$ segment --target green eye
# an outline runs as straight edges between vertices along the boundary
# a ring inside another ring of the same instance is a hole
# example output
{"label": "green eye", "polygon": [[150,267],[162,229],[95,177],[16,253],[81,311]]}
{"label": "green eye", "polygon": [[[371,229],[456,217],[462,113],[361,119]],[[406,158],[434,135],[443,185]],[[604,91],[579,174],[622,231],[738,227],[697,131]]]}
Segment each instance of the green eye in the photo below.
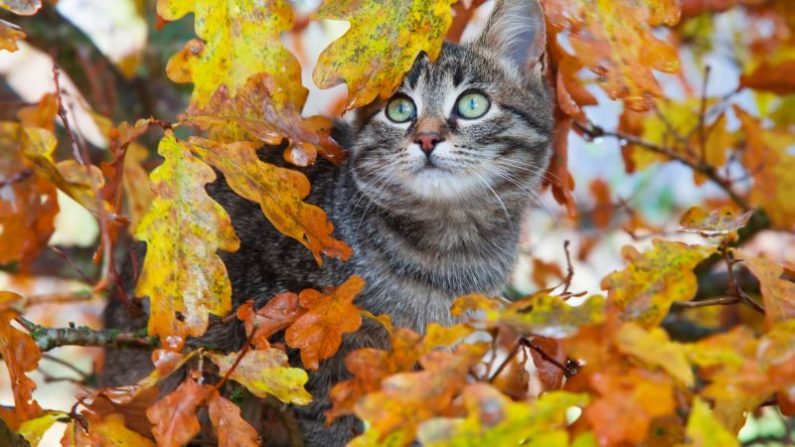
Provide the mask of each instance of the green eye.
{"label": "green eye", "polygon": [[386,114],[387,118],[396,123],[404,123],[415,117],[416,112],[416,106],[410,98],[403,96],[399,96],[390,100],[386,108]]}
{"label": "green eye", "polygon": [[471,92],[461,95],[459,98],[456,105],[458,115],[466,119],[474,119],[479,118],[486,114],[490,107],[490,101],[485,95],[477,92]]}

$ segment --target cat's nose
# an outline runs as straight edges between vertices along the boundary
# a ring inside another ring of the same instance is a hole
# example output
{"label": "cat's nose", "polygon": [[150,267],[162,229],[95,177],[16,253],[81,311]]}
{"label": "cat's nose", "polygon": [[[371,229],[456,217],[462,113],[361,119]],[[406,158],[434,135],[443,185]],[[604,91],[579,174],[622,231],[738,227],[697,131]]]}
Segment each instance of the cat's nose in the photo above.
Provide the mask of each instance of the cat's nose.
{"label": "cat's nose", "polygon": [[439,133],[435,132],[422,132],[415,135],[414,143],[418,144],[422,150],[428,154],[430,154],[438,143],[444,141],[444,139]]}

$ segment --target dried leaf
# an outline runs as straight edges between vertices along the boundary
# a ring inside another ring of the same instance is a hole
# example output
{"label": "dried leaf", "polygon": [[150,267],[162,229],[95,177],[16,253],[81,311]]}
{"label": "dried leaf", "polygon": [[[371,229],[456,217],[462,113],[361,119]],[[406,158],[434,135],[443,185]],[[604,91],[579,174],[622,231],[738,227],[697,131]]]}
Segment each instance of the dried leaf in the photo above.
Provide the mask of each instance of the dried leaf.
{"label": "dried leaf", "polygon": [[[247,352],[236,366],[229,377],[244,386],[253,394],[261,398],[272,396],[286,403],[292,403],[298,405],[306,405],[312,400],[311,396],[304,388],[308,378],[307,372],[299,368],[289,367],[288,358],[284,351],[274,348],[264,350],[255,350]],[[226,355],[214,354],[210,357],[219,367],[221,375],[225,376],[235,363],[240,354],[235,352]]]}
{"label": "dried leaf", "polygon": [[17,433],[23,436],[32,447],[38,446],[42,438],[45,434],[52,426],[55,423],[61,420],[68,419],[68,415],[66,413],[58,411],[46,411],[40,416],[23,422],[18,428]]}
{"label": "dried leaf", "polygon": [[743,74],[740,79],[740,86],[756,90],[770,92],[783,96],[788,94],[795,93],[795,79],[792,75],[795,70],[795,58],[774,62],[768,61],[764,61],[749,73]]}
{"label": "dried leaf", "polygon": [[285,0],[268,0],[257,2],[229,2],[225,0],[157,0],[157,13],[164,19],[174,21],[193,11],[195,32],[201,40],[194,39],[188,42],[183,50],[170,59],[166,71],[169,77],[176,82],[194,82],[192,104],[199,107],[205,106],[213,95],[223,84],[233,98],[253,74],[268,73],[280,89],[271,91],[275,103],[279,105],[289,104],[300,107],[306,99],[307,91],[302,88],[289,88],[300,80],[300,67],[294,56],[281,44],[280,33],[291,30],[293,23],[293,12],[290,4]]}
{"label": "dried leaf", "polygon": [[[463,392],[464,403],[467,410],[467,419],[436,418],[422,423],[418,432],[418,439],[424,446],[433,447],[473,445],[493,446],[518,444],[536,446],[568,446],[568,435],[565,430],[566,426],[566,411],[573,407],[581,407],[587,404],[589,397],[585,394],[576,394],[563,391],[555,391],[546,393],[534,402],[514,402],[489,385],[482,383],[475,383],[467,387]],[[563,440],[562,444],[557,442],[558,438]]]}
{"label": "dried leaf", "polygon": [[487,321],[498,324],[505,324],[524,334],[529,334],[552,338],[563,338],[573,334],[582,326],[602,322],[605,317],[605,299],[600,296],[592,296],[579,306],[572,306],[566,303],[561,297],[551,296],[542,292],[514,302],[502,311],[491,312],[487,313]]}
{"label": "dried leaf", "polygon": [[725,428],[714,416],[707,403],[699,398],[695,398],[688,422],[686,432],[689,441],[688,446],[697,447],[739,447],[740,444],[736,437]]}
{"label": "dried leaf", "polygon": [[608,291],[608,303],[617,306],[623,311],[622,319],[636,321],[646,327],[657,325],[664,319],[673,301],[689,301],[695,296],[697,283],[693,268],[713,252],[715,247],[693,246],[682,243],[662,240],[653,240],[653,248],[641,254],[631,246],[625,246],[621,252],[628,265],[625,269],[611,273],[602,280],[601,287]]}
{"label": "dried leaf", "polygon": [[84,447],[88,446],[105,447],[155,447],[155,443],[148,438],[126,427],[124,417],[119,414],[112,414],[103,416],[85,411],[81,414],[87,422],[87,429],[75,427],[73,422],[62,438],[62,447]]}
{"label": "dried leaf", "polygon": [[198,138],[190,138],[191,149],[203,160],[221,171],[230,187],[240,196],[258,203],[266,217],[278,230],[305,245],[312,253],[319,265],[323,264],[321,254],[347,260],[352,253],[349,246],[333,237],[333,226],[321,208],[302,201],[309,193],[309,183],[305,176],[299,172],[274,166],[260,161],[256,154],[257,144],[242,142],[220,145],[211,141]]}
{"label": "dried leaf", "polygon": [[337,352],[342,342],[343,334],[355,331],[361,326],[361,317],[358,309],[353,303],[354,298],[364,289],[364,280],[358,276],[353,275],[344,283],[328,293],[324,294],[313,289],[307,289],[301,292],[299,297],[301,306],[309,310],[300,317],[288,328],[285,334],[285,339],[288,345],[294,348],[299,348],[303,366],[308,369],[317,369],[321,360],[328,359]]}
{"label": "dried leaf", "polygon": [[650,97],[660,97],[662,93],[651,69],[670,73],[678,72],[680,67],[676,47],[657,38],[652,31],[653,27],[665,24],[671,27],[679,21],[680,14],[678,3],[673,0],[623,0],[611,1],[575,0],[563,2],[546,0],[544,4],[548,21],[556,30],[569,29],[569,41],[579,62],[600,76],[600,83],[612,99],[622,99],[630,109],[641,111],[650,109],[652,105]]}
{"label": "dried leaf", "polygon": [[351,25],[349,31],[334,42],[321,53],[313,74],[314,83],[324,89],[346,82],[349,93],[346,109],[353,109],[367,104],[378,98],[387,99],[399,85],[405,73],[409,71],[420,52],[424,52],[433,61],[439,56],[444,37],[452,21],[451,5],[456,0],[396,0],[388,2],[377,0],[365,0],[357,2],[348,1],[338,2],[325,2],[315,14],[317,19],[348,20]]}
{"label": "dried leaf", "polygon": [[[30,334],[21,331],[12,326],[11,322],[21,315],[10,306],[22,299],[19,296],[8,292],[3,292],[3,307],[0,311],[0,354],[7,367],[15,404],[14,413],[16,420],[22,422],[42,415],[42,410],[38,403],[33,399],[32,394],[36,387],[36,383],[25,374],[35,370],[41,357],[40,349]],[[17,425],[7,420],[8,424],[14,429]]]}
{"label": "dried leaf", "polygon": [[616,346],[623,352],[633,356],[648,365],[660,368],[667,372],[681,383],[688,387],[692,387],[696,381],[688,361],[686,349],[678,343],[670,341],[666,332],[661,328],[653,328],[647,331],[637,324],[631,322],[623,325],[616,335]]}
{"label": "dried leaf", "polygon": [[18,45],[17,41],[24,39],[26,36],[24,32],[17,26],[12,23],[0,20],[0,50],[5,50],[11,52],[18,51]]}
{"label": "dried leaf", "polygon": [[153,433],[159,447],[177,447],[187,444],[201,429],[196,413],[199,407],[203,404],[209,393],[214,388],[201,386],[193,378],[187,378],[174,391],[163,398],[153,406],[147,410],[147,417],[154,426]]}
{"label": "dried leaf", "polygon": [[795,318],[795,283],[781,278],[785,269],[775,262],[767,259],[741,254],[744,264],[759,281],[765,309],[765,318],[768,328],[779,322]]}
{"label": "dried leaf", "polygon": [[749,198],[752,204],[763,208],[775,226],[782,229],[789,230],[795,227],[795,202],[791,198],[791,191],[795,190],[795,156],[789,150],[795,143],[795,135],[784,129],[765,129],[758,120],[735,105],[735,110],[741,122],[746,141],[746,148],[743,153],[742,162],[754,179],[754,184],[750,192]]}
{"label": "dried leaf", "polygon": [[298,294],[287,292],[276,295],[272,298],[261,308],[254,312],[252,300],[238,307],[237,312],[237,317],[244,322],[247,334],[253,345],[258,349],[267,349],[271,346],[267,339],[274,334],[289,327],[295,320],[307,311],[300,306]]}
{"label": "dried leaf", "polygon": [[192,155],[187,145],[168,132],[161,141],[158,150],[165,160],[151,175],[156,197],[137,229],[135,237],[147,242],[147,252],[135,293],[139,296],[148,296],[150,300],[149,334],[161,337],[172,347],[180,347],[186,336],[200,336],[206,331],[209,313],[224,316],[231,310],[231,285],[223,263],[216,250],[235,251],[240,246],[230,220],[223,208],[209,197],[203,186],[216,178],[214,172]]}
{"label": "dried leaf", "polygon": [[3,248],[0,252],[0,265],[19,260],[23,272],[46,245],[54,230],[54,219],[59,210],[56,197],[56,190],[53,185],[34,173],[22,156],[23,144],[21,140],[22,127],[15,123],[0,123],[0,244]]}
{"label": "dried leaf", "polygon": [[219,447],[260,447],[259,437],[255,429],[241,417],[240,407],[216,393],[208,400],[209,416],[217,434]]}
{"label": "dried leaf", "polygon": [[680,218],[681,231],[696,233],[700,234],[706,237],[725,236],[736,232],[745,226],[753,214],[753,211],[738,214],[735,208],[730,206],[725,206],[709,212],[699,207],[692,207]]}

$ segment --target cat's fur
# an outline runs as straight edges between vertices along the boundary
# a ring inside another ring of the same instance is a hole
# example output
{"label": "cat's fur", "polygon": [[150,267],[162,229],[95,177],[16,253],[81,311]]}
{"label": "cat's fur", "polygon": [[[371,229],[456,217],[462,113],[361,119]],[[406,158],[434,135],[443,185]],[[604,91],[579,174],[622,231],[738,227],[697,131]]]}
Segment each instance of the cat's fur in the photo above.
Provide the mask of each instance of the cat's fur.
{"label": "cat's fur", "polygon": [[[319,268],[306,248],[275,230],[256,204],[237,197],[220,179],[207,189],[228,211],[242,244],[239,252],[222,254],[233,284],[235,304],[254,298],[259,306],[279,292],[340,285],[354,273],[366,279],[365,289],[355,303],[375,314],[389,314],[396,326],[405,326],[421,332],[429,322],[452,324],[449,305],[456,296],[473,292],[498,293],[515,261],[521,217],[548,163],[552,125],[552,106],[543,76],[543,16],[536,0],[499,0],[485,29],[477,41],[464,45],[445,44],[438,60],[432,63],[422,55],[398,89],[417,103],[417,118],[405,124],[393,124],[384,115],[385,102],[378,101],[356,112],[354,119],[337,127],[335,137],[350,151],[347,160],[339,169],[322,161],[305,170],[313,186],[308,201],[322,206],[335,226],[335,236],[347,242],[356,254],[347,262],[329,259]],[[346,336],[339,354],[321,364],[320,370],[311,375],[308,387],[315,397],[315,403],[296,410],[308,445],[341,446],[361,428],[353,418],[344,418],[326,429],[322,412],[328,408],[328,387],[347,375],[343,362],[345,353],[362,346],[386,347],[386,336],[376,324],[366,321],[358,332]],[[132,384],[146,373],[147,354],[113,350],[107,354],[104,385]],[[458,94],[473,88],[484,91],[491,100],[491,107],[483,118],[468,121],[452,114]],[[244,340],[239,326],[215,326],[209,335],[219,347],[238,348]],[[426,156],[414,141],[417,128],[435,130],[444,139],[429,156],[436,169],[428,169]],[[144,321],[131,319],[120,305],[110,305],[105,315],[110,327],[143,327]]]}

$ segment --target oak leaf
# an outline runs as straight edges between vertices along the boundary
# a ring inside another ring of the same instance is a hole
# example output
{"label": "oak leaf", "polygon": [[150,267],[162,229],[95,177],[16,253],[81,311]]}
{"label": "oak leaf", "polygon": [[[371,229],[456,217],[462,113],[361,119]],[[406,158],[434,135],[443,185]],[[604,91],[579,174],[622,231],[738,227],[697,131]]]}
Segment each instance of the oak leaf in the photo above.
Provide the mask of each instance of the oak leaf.
{"label": "oak leaf", "polygon": [[785,269],[776,262],[767,259],[741,254],[744,264],[759,281],[760,287],[765,309],[765,319],[767,326],[771,327],[777,323],[786,320],[795,319],[795,283],[781,278]]}
{"label": "oak leaf", "polygon": [[34,15],[41,7],[41,0],[0,0],[0,8],[5,9],[19,15]]}
{"label": "oak leaf", "polygon": [[5,122],[0,124],[0,198],[0,244],[3,248],[0,252],[0,265],[18,260],[23,270],[32,262],[46,245],[54,230],[54,219],[59,209],[56,197],[56,189],[52,184],[34,173],[22,154],[24,148],[21,136],[23,129],[19,124]]}
{"label": "oak leaf", "polygon": [[672,302],[690,300],[695,296],[697,283],[693,268],[715,251],[715,247],[693,246],[678,242],[659,240],[653,240],[653,248],[641,254],[633,246],[625,246],[622,250],[622,255],[628,264],[625,269],[611,273],[602,280],[601,287],[608,291],[608,304],[616,306],[622,310],[622,319],[633,320],[647,327],[659,324],[667,314]]}
{"label": "oak leaf", "polygon": [[697,447],[739,447],[740,444],[736,437],[723,426],[715,417],[706,402],[699,398],[695,398],[693,405],[688,421],[686,432],[689,441],[688,446]]}
{"label": "oak leaf", "polygon": [[297,293],[285,292],[272,297],[263,307],[254,311],[252,300],[238,307],[236,312],[237,316],[244,324],[248,338],[256,349],[268,349],[270,345],[268,338],[274,334],[289,327],[296,319],[305,313],[306,309],[302,308]]}
{"label": "oak leaf", "polygon": [[32,446],[38,446],[42,438],[45,434],[55,423],[68,418],[66,413],[58,411],[45,411],[41,416],[22,422],[17,431],[18,434],[24,437],[27,442]]}
{"label": "oak leaf", "polygon": [[452,21],[451,6],[456,0],[397,0],[386,2],[379,0],[347,1],[325,2],[313,16],[318,19],[345,20],[350,22],[350,29],[321,53],[313,74],[314,81],[320,88],[328,88],[343,82],[347,83],[349,93],[346,109],[352,109],[368,104],[377,98],[387,99],[401,83],[404,74],[410,70],[417,56],[423,51],[432,61],[438,57],[446,32]]}
{"label": "oak leaf", "polygon": [[21,331],[12,326],[12,321],[21,315],[12,306],[21,300],[21,296],[8,292],[0,292],[0,301],[2,305],[0,309],[0,354],[7,367],[15,405],[13,412],[15,420],[6,420],[9,426],[16,428],[18,422],[22,422],[42,415],[42,409],[32,396],[33,391],[36,387],[36,383],[25,374],[37,369],[41,354],[40,349],[30,334]]}
{"label": "oak leaf", "polygon": [[676,73],[680,67],[676,48],[656,37],[652,31],[653,27],[665,24],[671,27],[679,21],[680,11],[676,0],[620,0],[608,2],[590,0],[546,1],[544,3],[548,21],[555,30],[569,29],[569,41],[579,62],[600,76],[600,83],[612,99],[622,99],[630,109],[641,111],[651,109],[651,97],[659,97],[663,94],[653,74],[652,69],[668,73]]}
{"label": "oak leaf", "polygon": [[240,196],[259,204],[265,216],[278,230],[306,246],[312,253],[317,263],[322,264],[322,254],[346,260],[353,253],[348,245],[333,237],[333,225],[320,207],[303,201],[309,193],[310,187],[308,180],[302,173],[261,162],[256,155],[257,144],[242,142],[220,144],[204,139],[193,137],[189,141],[192,149],[201,159],[221,171],[231,189]]}
{"label": "oak leaf", "polygon": [[216,392],[212,394],[208,402],[209,416],[217,435],[219,447],[258,447],[262,444],[259,441],[259,435],[253,427],[241,417],[241,411],[239,407]]}
{"label": "oak leaf", "polygon": [[746,148],[741,159],[745,167],[754,179],[754,184],[750,191],[749,199],[753,205],[762,207],[776,227],[789,230],[795,226],[795,201],[791,200],[791,191],[795,190],[795,156],[789,150],[795,143],[795,135],[785,129],[767,129],[755,118],[735,105],[734,109],[740,120],[746,140]]}
{"label": "oak leaf", "polygon": [[81,415],[87,423],[87,427],[83,427],[79,422],[71,422],[64,435],[61,442],[63,447],[125,447],[130,446],[155,447],[155,443],[148,438],[126,427],[124,417],[119,414],[112,414],[104,416],[84,411]]}
{"label": "oak leaf", "polygon": [[261,398],[272,396],[286,403],[291,403],[299,405],[306,405],[313,399],[304,387],[308,379],[307,373],[302,369],[289,367],[287,354],[282,350],[274,348],[264,350],[253,350],[244,353],[242,358],[237,362],[240,353],[231,353],[226,355],[214,354],[210,357],[219,367],[221,376],[225,376],[231,370],[229,378],[243,385],[253,394]]}
{"label": "oak leaf", "polygon": [[353,275],[344,283],[326,294],[317,291],[313,289],[306,289],[299,294],[300,305],[309,310],[297,319],[287,330],[285,334],[285,340],[290,347],[299,348],[303,366],[308,369],[317,369],[321,360],[328,359],[337,352],[342,342],[343,334],[355,331],[360,327],[362,321],[358,308],[353,304],[354,298],[364,289],[364,281],[361,277]]}
{"label": "oak leaf", "polygon": [[584,394],[576,394],[563,391],[554,391],[546,393],[534,402],[514,402],[494,388],[485,383],[476,383],[466,387],[463,392],[464,405],[467,411],[467,419],[436,418],[422,423],[418,431],[418,439],[424,446],[435,447],[454,445],[509,445],[518,444],[536,446],[569,446],[566,429],[566,412],[573,407],[584,407],[588,402],[588,396]]}
{"label": "oak leaf", "polygon": [[148,409],[146,413],[148,418],[153,425],[153,434],[159,447],[177,447],[187,444],[201,429],[196,413],[198,409],[204,402],[210,392],[215,390],[211,387],[205,387],[197,383],[194,379],[189,377],[184,381],[172,392],[164,397],[153,406]]}
{"label": "oak leaf", "polygon": [[416,431],[420,424],[432,418],[445,415],[455,398],[464,388],[469,370],[479,362],[486,349],[486,345],[462,345],[454,352],[435,351],[425,355],[421,361],[424,371],[400,373],[391,376],[381,381],[381,390],[363,397],[355,406],[355,414],[369,424],[365,433],[351,441],[350,446],[354,447],[384,443],[397,446],[408,446],[414,440]]}
{"label": "oak leaf", "polygon": [[734,234],[746,225],[753,214],[753,210],[742,213],[738,213],[735,208],[727,205],[715,210],[708,212],[702,208],[698,207],[692,207],[681,217],[680,222],[683,231],[697,233],[706,237],[723,236]]}
{"label": "oak leaf", "polygon": [[194,39],[188,42],[183,50],[170,59],[166,71],[169,77],[176,82],[194,82],[192,104],[202,107],[208,103],[212,95],[223,85],[228,89],[230,96],[234,97],[252,75],[265,72],[272,77],[279,88],[271,91],[276,104],[290,104],[301,107],[307,95],[306,89],[289,87],[300,80],[300,67],[294,56],[281,44],[280,33],[291,30],[293,23],[293,13],[291,5],[285,0],[276,0],[231,2],[224,0],[157,0],[157,13],[164,19],[174,21],[193,11],[195,32],[200,39]]}
{"label": "oak leaf", "polygon": [[524,334],[529,334],[552,338],[563,338],[573,334],[583,325],[596,324],[604,320],[605,314],[605,299],[600,296],[594,296],[577,306],[573,306],[566,303],[563,298],[549,295],[543,291],[512,303],[502,311],[493,311],[486,314],[487,321],[493,324],[504,324]]}
{"label": "oak leaf", "polygon": [[210,313],[221,316],[226,315],[231,309],[231,286],[225,267],[216,250],[236,251],[240,242],[235,234],[229,217],[221,206],[210,198],[203,186],[216,178],[212,169],[193,156],[188,145],[167,132],[161,141],[158,150],[165,160],[150,176],[157,196],[135,232],[136,238],[147,242],[147,250],[136,291],[137,296],[148,296],[150,300],[148,334],[162,337],[171,348],[180,348],[186,336],[201,336],[206,330]]}
{"label": "oak leaf", "polygon": [[788,59],[777,61],[764,61],[750,72],[742,75],[740,79],[740,86],[750,88],[756,90],[770,92],[783,96],[790,94],[795,92],[795,80],[792,75],[795,70],[795,58],[788,58]]}
{"label": "oak leaf", "polygon": [[616,345],[619,350],[640,360],[647,365],[651,365],[660,368],[668,373],[682,384],[688,387],[694,386],[695,380],[687,355],[686,349],[678,343],[670,341],[667,334],[663,329],[658,327],[646,330],[633,322],[623,324],[616,335]]}

